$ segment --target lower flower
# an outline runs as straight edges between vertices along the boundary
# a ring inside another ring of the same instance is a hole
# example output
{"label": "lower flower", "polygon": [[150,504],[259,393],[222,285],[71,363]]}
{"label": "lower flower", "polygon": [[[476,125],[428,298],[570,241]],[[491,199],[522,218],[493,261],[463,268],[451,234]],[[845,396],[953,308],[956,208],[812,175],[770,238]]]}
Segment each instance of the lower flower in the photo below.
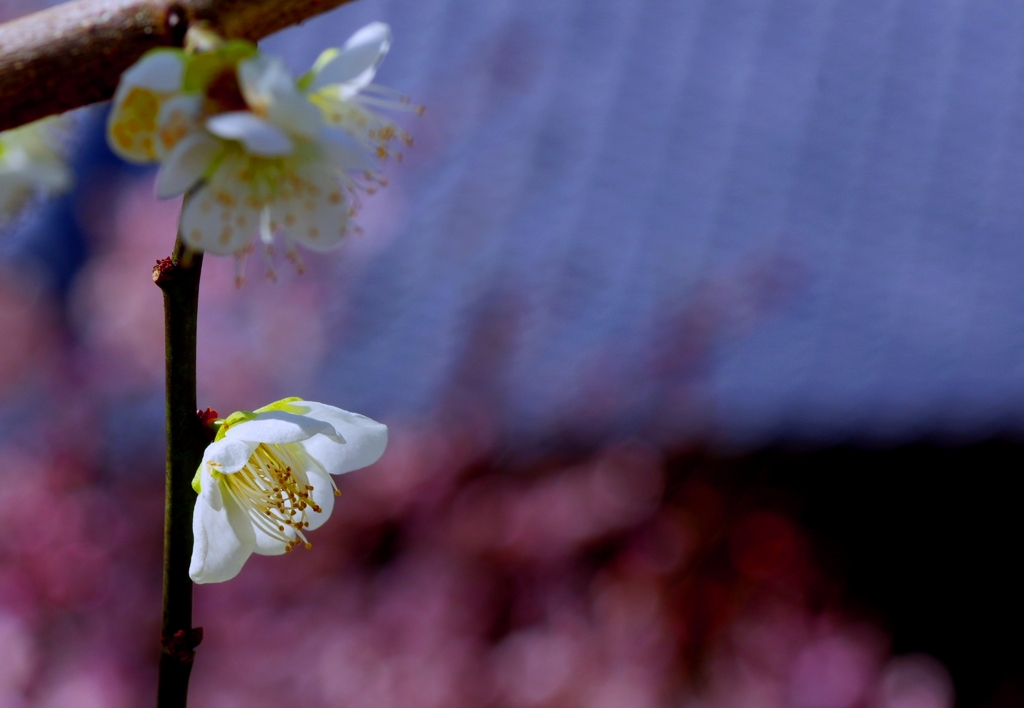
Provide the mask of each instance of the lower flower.
{"label": "lower flower", "polygon": [[387,440],[387,427],[366,417],[327,405],[291,397],[252,412],[236,412],[222,422],[214,442],[208,446],[193,483],[198,495],[193,518],[194,545],[189,574],[196,583],[221,582],[235,577],[251,554],[280,555],[300,545],[311,547],[306,534],[323,524],[332,512],[337,489],[331,476],[370,466],[383,454]]}

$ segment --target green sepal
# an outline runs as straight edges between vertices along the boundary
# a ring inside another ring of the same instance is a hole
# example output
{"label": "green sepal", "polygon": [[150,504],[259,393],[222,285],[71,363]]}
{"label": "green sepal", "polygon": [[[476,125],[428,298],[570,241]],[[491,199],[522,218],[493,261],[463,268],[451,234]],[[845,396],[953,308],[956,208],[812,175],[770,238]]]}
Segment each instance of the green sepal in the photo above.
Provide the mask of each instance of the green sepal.
{"label": "green sepal", "polygon": [[299,91],[306,92],[312,83],[316,75],[314,71],[307,71],[298,78],[296,82],[296,85]]}
{"label": "green sepal", "polygon": [[256,54],[258,50],[255,44],[246,40],[232,40],[226,42],[212,51],[200,53],[191,56],[186,68],[183,79],[183,91],[188,92],[202,92],[219,74],[228,69],[233,69],[242,61]]}
{"label": "green sepal", "polygon": [[218,429],[215,438],[215,442],[223,439],[228,429],[233,426],[246,421],[255,418],[257,412],[245,411],[238,411],[233,413],[224,420]]}
{"label": "green sepal", "polygon": [[315,62],[309,73],[314,75],[318,73],[329,63],[342,53],[339,48],[328,48],[321,53]]}
{"label": "green sepal", "polygon": [[308,90],[315,78],[324,67],[338,56],[342,51],[338,48],[330,48],[323,51],[319,56],[311,69],[303,74],[297,81],[297,86],[299,90],[304,92]]}
{"label": "green sepal", "polygon": [[278,410],[298,415],[302,415],[304,412],[302,407],[293,405],[292,404],[303,399],[299,397],[289,397],[274,402],[256,410],[256,413]]}
{"label": "green sepal", "polygon": [[191,483],[191,486],[198,496],[201,492],[201,471],[202,467],[201,465],[197,470]]}

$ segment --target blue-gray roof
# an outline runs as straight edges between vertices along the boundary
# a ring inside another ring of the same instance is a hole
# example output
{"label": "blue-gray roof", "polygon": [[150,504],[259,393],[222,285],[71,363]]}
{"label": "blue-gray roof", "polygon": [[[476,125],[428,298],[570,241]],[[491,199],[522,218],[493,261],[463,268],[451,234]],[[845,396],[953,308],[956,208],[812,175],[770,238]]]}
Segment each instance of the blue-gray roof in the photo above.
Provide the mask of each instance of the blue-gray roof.
{"label": "blue-gray roof", "polygon": [[[1024,4],[998,0],[516,0],[363,0],[267,42],[301,67],[367,20],[382,19],[394,25],[395,43],[378,79],[428,104],[427,115],[407,123],[419,140],[379,200],[366,240],[383,239],[357,266],[341,258],[338,273],[349,314],[339,324],[325,380],[354,410],[416,414],[454,396],[494,409],[506,434],[543,437],[557,431],[596,436],[640,431],[662,440],[700,437],[757,444],[778,438],[889,439],[934,435],[975,436],[1024,428]],[[392,208],[396,222],[383,238],[373,228]]]}

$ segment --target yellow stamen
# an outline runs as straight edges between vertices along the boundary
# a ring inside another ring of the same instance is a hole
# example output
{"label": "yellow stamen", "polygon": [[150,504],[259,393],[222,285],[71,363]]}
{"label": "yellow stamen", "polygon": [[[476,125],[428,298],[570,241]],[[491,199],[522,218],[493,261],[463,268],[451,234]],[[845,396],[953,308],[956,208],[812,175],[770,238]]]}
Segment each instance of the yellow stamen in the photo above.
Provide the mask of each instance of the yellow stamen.
{"label": "yellow stamen", "polygon": [[226,491],[248,514],[254,526],[267,535],[285,544],[286,552],[299,545],[312,547],[301,530],[309,527],[308,512],[321,513],[323,509],[311,499],[313,488],[305,470],[316,463],[296,444],[259,444],[244,468],[235,473],[219,475]]}

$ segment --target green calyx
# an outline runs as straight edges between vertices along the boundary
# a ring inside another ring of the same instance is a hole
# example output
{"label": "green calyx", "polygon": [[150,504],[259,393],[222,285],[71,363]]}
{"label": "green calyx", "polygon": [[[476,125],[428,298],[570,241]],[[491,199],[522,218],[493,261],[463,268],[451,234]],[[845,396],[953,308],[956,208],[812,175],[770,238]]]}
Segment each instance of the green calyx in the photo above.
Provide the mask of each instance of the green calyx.
{"label": "green calyx", "polygon": [[308,90],[318,73],[341,53],[340,49],[336,48],[331,48],[322,52],[310,70],[305,73],[298,79],[297,84],[298,89],[304,92]]}
{"label": "green calyx", "polygon": [[231,40],[225,42],[211,51],[189,55],[183,79],[183,91],[188,92],[202,92],[222,73],[229,70],[235,70],[240,62],[257,54],[258,50],[255,44],[246,40]]}
{"label": "green calyx", "polygon": [[312,71],[307,71],[298,78],[296,82],[296,86],[300,91],[305,92],[308,90],[315,77],[315,73]]}
{"label": "green calyx", "polygon": [[219,426],[215,438],[215,442],[223,439],[228,429],[233,426],[256,417],[256,412],[244,411],[239,411],[233,413],[221,422]]}
{"label": "green calyx", "polygon": [[300,415],[304,413],[303,407],[293,405],[295,402],[304,400],[299,397],[289,397],[274,402],[254,411],[257,413],[279,410],[290,413]]}

